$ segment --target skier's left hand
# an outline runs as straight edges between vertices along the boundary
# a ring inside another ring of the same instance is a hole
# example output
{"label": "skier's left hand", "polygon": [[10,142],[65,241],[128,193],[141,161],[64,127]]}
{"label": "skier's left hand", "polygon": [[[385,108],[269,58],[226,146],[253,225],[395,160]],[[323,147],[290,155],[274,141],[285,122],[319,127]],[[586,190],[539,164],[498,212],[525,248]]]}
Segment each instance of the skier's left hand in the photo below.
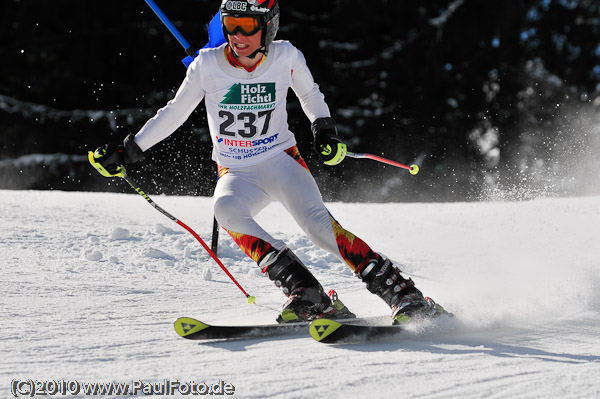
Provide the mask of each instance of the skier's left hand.
{"label": "skier's left hand", "polygon": [[337,129],[334,119],[330,117],[317,118],[311,125],[311,129],[314,135],[314,149],[325,164],[332,166],[341,163],[345,157],[347,152],[347,148],[346,144],[342,142],[341,138],[337,134]]}

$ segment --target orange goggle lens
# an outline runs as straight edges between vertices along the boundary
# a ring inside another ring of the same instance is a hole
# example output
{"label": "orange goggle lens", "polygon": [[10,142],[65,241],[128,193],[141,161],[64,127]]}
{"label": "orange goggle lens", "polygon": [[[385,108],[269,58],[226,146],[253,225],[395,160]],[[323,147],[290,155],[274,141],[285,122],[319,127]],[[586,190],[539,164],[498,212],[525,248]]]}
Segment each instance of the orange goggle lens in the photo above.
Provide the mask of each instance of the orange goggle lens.
{"label": "orange goggle lens", "polygon": [[250,16],[241,17],[229,16],[224,16],[223,20],[223,24],[225,29],[227,33],[234,36],[237,32],[241,32],[243,35],[248,36],[252,35],[256,33],[260,30],[260,26],[258,18]]}

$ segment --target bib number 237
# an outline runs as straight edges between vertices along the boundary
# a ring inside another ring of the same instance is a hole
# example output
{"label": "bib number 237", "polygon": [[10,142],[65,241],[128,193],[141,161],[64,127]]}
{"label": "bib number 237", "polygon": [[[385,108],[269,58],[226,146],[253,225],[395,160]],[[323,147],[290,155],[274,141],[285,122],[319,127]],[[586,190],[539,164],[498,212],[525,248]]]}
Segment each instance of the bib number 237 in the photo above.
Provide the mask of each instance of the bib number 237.
{"label": "bib number 237", "polygon": [[[234,137],[239,136],[243,138],[251,138],[258,135],[262,136],[267,134],[273,110],[261,111],[257,113],[249,112],[243,112],[236,114],[221,109],[219,116],[222,120],[220,127],[220,135],[225,136]],[[258,133],[260,128],[260,134]]]}

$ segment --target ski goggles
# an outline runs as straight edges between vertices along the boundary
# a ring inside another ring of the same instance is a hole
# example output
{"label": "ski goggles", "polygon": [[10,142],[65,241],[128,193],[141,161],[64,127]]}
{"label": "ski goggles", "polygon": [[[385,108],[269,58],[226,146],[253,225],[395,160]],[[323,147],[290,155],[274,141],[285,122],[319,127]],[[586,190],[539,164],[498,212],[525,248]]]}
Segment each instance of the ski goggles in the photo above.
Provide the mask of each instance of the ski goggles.
{"label": "ski goggles", "polygon": [[225,32],[230,35],[234,35],[238,32],[240,32],[245,36],[249,36],[253,35],[259,31],[262,27],[261,23],[258,16],[246,16],[238,17],[231,15],[225,15],[223,18],[223,24]]}

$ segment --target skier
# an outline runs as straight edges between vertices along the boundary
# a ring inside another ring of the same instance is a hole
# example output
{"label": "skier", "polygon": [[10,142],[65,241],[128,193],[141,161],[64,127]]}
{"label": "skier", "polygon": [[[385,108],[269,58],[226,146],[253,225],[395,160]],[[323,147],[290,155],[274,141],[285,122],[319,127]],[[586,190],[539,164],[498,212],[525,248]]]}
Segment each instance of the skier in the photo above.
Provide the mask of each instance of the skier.
{"label": "skier", "polygon": [[173,99],[142,127],[136,135],[129,134],[121,145],[105,145],[95,150],[94,159],[111,173],[117,173],[119,166],[143,160],[144,152],[173,133],[188,117],[201,101],[205,101],[213,150],[212,158],[217,164],[219,178],[214,193],[214,213],[218,222],[231,236],[236,243],[289,298],[277,318],[278,323],[308,321],[319,318],[351,318],[355,316],[337,297],[333,290],[328,295],[312,273],[282,241],[274,238],[256,223],[254,216],[271,202],[279,201],[293,217],[312,242],[343,260],[366,285],[368,290],[381,298],[391,307],[394,324],[405,323],[413,318],[436,317],[444,312],[442,307],[423,295],[415,286],[412,280],[404,278],[390,260],[375,252],[362,240],[342,227],[326,209],[316,183],[298,150],[294,136],[287,125],[286,96],[290,87],[299,99],[303,110],[311,122],[315,151],[326,165],[337,165],[345,158],[346,146],[338,136],[335,122],[324,99],[307,66],[303,54],[288,41],[274,41],[278,28],[280,15],[278,0],[223,0],[220,8],[222,30],[227,42],[216,48],[202,49],[189,67],[185,78]]}

